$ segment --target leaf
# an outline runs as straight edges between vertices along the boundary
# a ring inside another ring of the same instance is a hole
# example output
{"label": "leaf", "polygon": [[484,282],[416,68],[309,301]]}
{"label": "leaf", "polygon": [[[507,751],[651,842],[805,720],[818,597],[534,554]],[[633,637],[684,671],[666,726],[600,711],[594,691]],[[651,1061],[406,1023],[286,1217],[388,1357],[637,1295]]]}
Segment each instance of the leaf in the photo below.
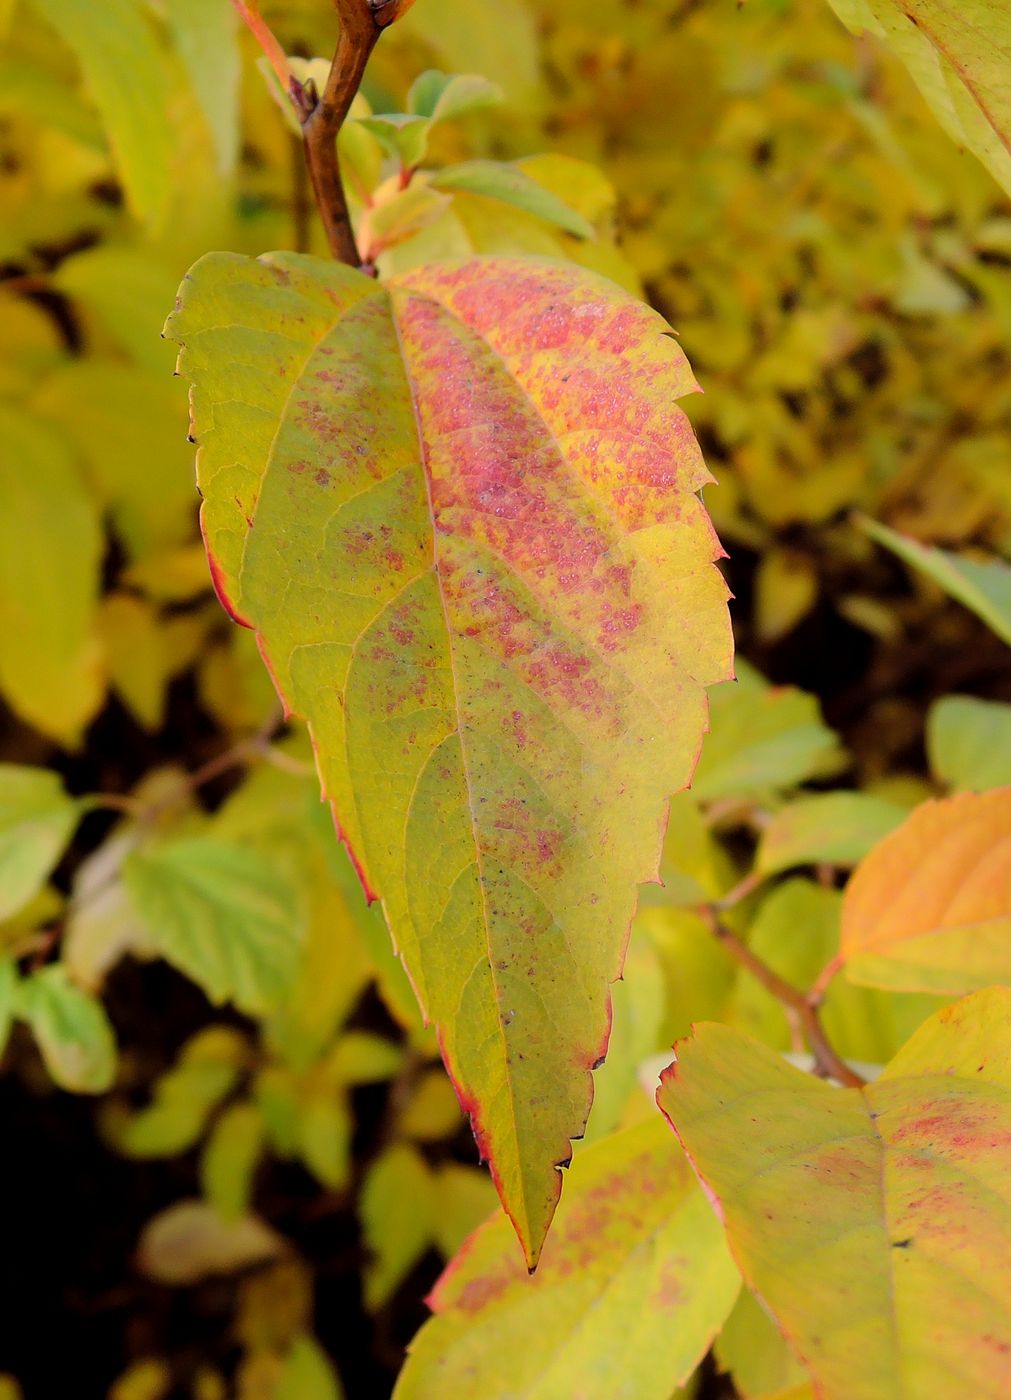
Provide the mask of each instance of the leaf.
{"label": "leaf", "polygon": [[924,573],[945,592],[979,616],[993,632],[1011,646],[1011,568],[995,559],[984,563],[933,547],[928,547],[877,522],[863,517],[857,517],[857,524],[874,540],[892,551],[912,567]]}
{"label": "leaf", "polygon": [[516,166],[489,160],[475,160],[442,169],[431,176],[430,185],[439,190],[461,190],[515,206],[578,237],[593,238],[594,230],[585,218]]}
{"label": "leaf", "polygon": [[360,1209],[365,1242],[370,1257],[365,1267],[364,1304],[370,1312],[383,1306],[432,1242],[434,1228],[435,1196],[430,1171],[417,1150],[405,1144],[397,1144],[384,1151],[370,1166],[363,1181]]}
{"label": "leaf", "polygon": [[756,868],[764,874],[774,874],[794,866],[818,863],[846,866],[855,865],[871,848],[899,825],[906,815],[905,808],[869,793],[840,791],[800,798],[782,809],[763,830],[756,856]]}
{"label": "leaf", "polygon": [[242,1010],[261,1015],[291,990],[298,972],[299,951],[304,933],[289,882],[260,854],[245,847],[211,837],[181,838],[156,850],[135,852],[124,864],[124,880],[136,910],[160,954],[199,984],[213,1002],[233,1001]]}
{"label": "leaf", "polygon": [[1007,193],[1011,194],[1011,82],[1008,77],[1011,60],[1011,16],[1002,0],[960,0],[958,6],[939,0],[829,0],[834,10],[853,32],[869,31],[885,41],[906,67],[943,128],[956,143],[973,151]]}
{"label": "leaf", "polygon": [[216,151],[218,171],[223,175],[229,175],[234,169],[239,147],[239,100],[240,60],[238,47],[236,14],[229,0],[172,0],[166,8],[166,17],[175,43],[209,127]]}
{"label": "leaf", "polygon": [[497,1196],[487,1174],[480,1169],[449,1161],[436,1168],[433,1174],[433,1181],[436,1198],[433,1227],[436,1246],[447,1260],[454,1255],[471,1232],[492,1215],[501,1213]]}
{"label": "leaf", "polygon": [[287,1354],[269,1400],[341,1400],[343,1393],[335,1371],[325,1351],[312,1337],[304,1336],[295,1340]]}
{"label": "leaf", "polygon": [[84,310],[138,366],[163,378],[170,365],[170,353],[159,337],[165,306],[175,292],[173,270],[146,250],[124,242],[106,241],[72,255],[60,263],[52,275],[53,285],[75,301],[78,310]]}
{"label": "leaf", "polygon": [[927,716],[926,743],[931,771],[939,781],[954,790],[984,790],[1011,784],[1011,705],[959,695],[950,695],[938,700],[931,708]]}
{"label": "leaf", "polygon": [[43,733],[59,741],[74,745],[100,704],[103,692],[94,613],[99,577],[101,538],[98,511],[63,443],[44,426],[15,409],[0,404],[0,501],[0,687],[12,708]]}
{"label": "leaf", "polygon": [[157,228],[166,213],[170,189],[169,170],[172,148],[172,130],[169,123],[170,91],[165,63],[145,6],[138,0],[103,0],[98,8],[89,0],[32,0],[37,9],[75,53],[81,65],[90,92],[102,118],[131,207],[139,218]]}
{"label": "leaf", "polygon": [[431,69],[420,74],[413,82],[407,96],[407,112],[431,119],[431,123],[447,120],[499,103],[502,99],[502,93],[498,85],[477,74],[448,75]]}
{"label": "leaf", "polygon": [[12,1023],[18,1008],[20,982],[17,967],[12,958],[4,957],[0,962],[0,1057],[4,1053],[8,1041]]}
{"label": "leaf", "polygon": [[751,1400],[769,1400],[773,1392],[779,1393],[787,1385],[802,1384],[806,1373],[774,1323],[748,1288],[742,1288],[736,1304],[715,1342],[714,1353],[721,1371],[730,1373],[736,1393]]}
{"label": "leaf", "polygon": [[480,1396],[489,1400],[521,1395],[527,1400],[667,1400],[698,1364],[734,1303],[740,1283],[716,1220],[675,1142],[664,1140],[663,1123],[653,1116],[646,1122],[591,1146],[575,1158],[566,1192],[536,1274],[529,1276],[514,1252],[506,1220],[499,1216],[479,1228],[443,1274],[429,1300],[436,1314],[415,1337],[395,1390],[395,1400],[441,1400],[448,1396]]}
{"label": "leaf", "polygon": [[607,1045],[607,983],[617,975],[637,884],[654,877],[667,796],[689,778],[706,720],[703,685],[728,674],[730,640],[715,540],[695,492],[707,476],[687,422],[670,400],[695,384],[662,319],[609,284],[564,265],[487,260],[417,269],[382,286],[344,267],[290,254],[259,261],[213,254],[192,271],[169,329],[192,387],[204,529],[219,593],[233,615],[254,626],[286,704],[310,723],[324,785],[367,887],[378,893],[421,1004],[439,1029],[445,1058],[531,1262],[535,1260],[561,1187],[557,1169],[590,1108],[590,1071]]}
{"label": "leaf", "polygon": [[282,1256],[287,1248],[283,1239],[257,1216],[247,1215],[236,1221],[225,1223],[209,1203],[198,1200],[181,1200],[159,1213],[144,1228],[137,1248],[137,1264],[142,1273],[159,1282],[179,1286],[189,1285],[211,1275],[235,1273],[252,1265]]}
{"label": "leaf", "polygon": [[49,1073],[58,1087],[77,1093],[103,1093],[112,1085],[116,1069],[116,1048],[114,1034],[103,1007],[98,1000],[72,983],[60,964],[52,964],[26,978],[18,989],[17,1014],[29,1023]]}
{"label": "leaf", "polygon": [[762,1298],[812,1374],[822,1400],[881,1400],[885,1397],[931,1396],[933,1400],[1000,1400],[1011,1385],[1011,1033],[1011,989],[991,988],[941,1010],[927,1021],[876,1081],[863,1089],[836,1089],[792,1067],[771,1051],[720,1024],[703,1024],[678,1049],[678,1060],[664,1075],[658,1099],[722,1213],[731,1247],[748,1283]]}
{"label": "leaf", "polygon": [[263,1144],[263,1120],[256,1107],[247,1103],[237,1103],[228,1107],[215,1122],[201,1158],[200,1178],[203,1194],[225,1223],[237,1222],[248,1211],[253,1177]]}
{"label": "leaf", "polygon": [[410,169],[420,164],[426,153],[431,122],[427,117],[404,114],[382,114],[358,119],[357,125],[377,138],[388,153],[397,157],[404,168]]}
{"label": "leaf", "polygon": [[1011,978],[1011,786],[978,795],[969,793],[920,805],[896,831],[878,845],[857,869],[846,888],[843,909],[840,957],[852,981],[892,989],[954,995]]}
{"label": "leaf", "polygon": [[45,770],[0,762],[0,920],[6,920],[30,902],[41,889],[62,855],[79,820],[81,805],[66,794],[59,775]]}
{"label": "leaf", "polygon": [[194,1036],[183,1049],[175,1066],[157,1080],[152,1103],[128,1118],[119,1134],[117,1144],[120,1151],[133,1158],[154,1158],[176,1156],[188,1150],[201,1138],[211,1112],[235,1087],[248,1054],[246,1042],[237,1032],[223,1026],[211,1026]]}
{"label": "leaf", "polygon": [[712,694],[712,732],[705,746],[691,788],[698,800],[709,801],[724,797],[764,796],[771,791],[782,791],[839,765],[835,734],[824,726],[816,698],[792,687],[769,686],[758,674],[739,662],[738,685],[718,687]]}

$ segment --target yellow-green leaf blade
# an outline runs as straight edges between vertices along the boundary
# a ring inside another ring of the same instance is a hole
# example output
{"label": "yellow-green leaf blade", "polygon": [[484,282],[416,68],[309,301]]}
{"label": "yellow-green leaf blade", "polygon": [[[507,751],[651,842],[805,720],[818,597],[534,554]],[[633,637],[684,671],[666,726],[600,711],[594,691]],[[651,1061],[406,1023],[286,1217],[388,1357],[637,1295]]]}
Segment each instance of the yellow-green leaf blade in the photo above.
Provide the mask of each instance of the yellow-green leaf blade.
{"label": "yellow-green leaf blade", "polygon": [[1003,0],[900,0],[829,0],[839,17],[854,32],[870,30],[884,40],[906,67],[948,135],[975,154],[1007,192],[1011,193],[1011,13]]}
{"label": "yellow-green leaf blade", "polygon": [[529,1276],[516,1255],[506,1221],[499,1216],[479,1228],[446,1270],[429,1300],[436,1314],[415,1338],[395,1392],[396,1400],[440,1400],[445,1396],[517,1397],[540,1400],[666,1400],[698,1364],[733,1305],[740,1283],[719,1226],[679,1149],[658,1119],[651,1120],[586,1148],[574,1161],[563,1201],[536,1274]]}
{"label": "yellow-green leaf blade", "polygon": [[37,8],[78,57],[92,98],[103,120],[130,205],[140,218],[157,227],[165,213],[170,190],[169,166],[172,153],[172,132],[169,122],[169,84],[165,62],[145,6],[138,0],[103,0],[99,6],[88,0],[33,0]]}
{"label": "yellow-green leaf blade", "polygon": [[46,770],[10,764],[0,764],[0,919],[8,919],[36,895],[61,856],[80,814],[80,806],[64,792],[59,776]]}
{"label": "yellow-green leaf blade", "polygon": [[774,1053],[726,1027],[705,1023],[679,1049],[679,1059],[664,1076],[658,1098],[723,1214],[731,1247],[749,1283],[764,1300],[812,1374],[822,1400],[960,1400],[967,1395],[1000,1400],[1011,1382],[1011,990],[991,987],[939,1012],[922,1027],[876,1082],[861,1090],[835,1089],[793,1068]]}
{"label": "yellow-green leaf blade", "polygon": [[609,984],[618,974],[637,884],[654,877],[667,797],[689,780],[706,722],[705,685],[728,675],[730,640],[716,539],[695,493],[708,478],[689,425],[672,400],[696,385],[663,320],[609,283],[567,266],[489,259],[413,270],[383,287],[346,268],[288,254],[257,261],[216,254],[193,269],[170,327],[191,389],[205,536],[220,594],[234,616],[256,628],[281,694],[311,727],[324,787],[369,888],[378,894],[422,1006],[438,1027],[447,1063],[530,1259],[534,1261],[560,1190],[557,1170],[587,1119],[591,1070],[607,1045]]}

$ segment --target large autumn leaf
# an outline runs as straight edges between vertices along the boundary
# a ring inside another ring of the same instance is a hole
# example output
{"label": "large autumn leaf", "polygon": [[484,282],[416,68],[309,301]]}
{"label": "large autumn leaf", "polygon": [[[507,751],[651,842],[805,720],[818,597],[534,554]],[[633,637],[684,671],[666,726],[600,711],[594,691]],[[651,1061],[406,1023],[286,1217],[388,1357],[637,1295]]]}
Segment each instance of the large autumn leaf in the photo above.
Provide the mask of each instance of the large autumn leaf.
{"label": "large autumn leaf", "polygon": [[851,980],[882,988],[956,995],[1000,981],[1011,981],[1011,786],[980,794],[968,793],[920,805],[900,827],[872,849],[853,875],[844,895],[839,959]]}
{"label": "large autumn leaf", "polygon": [[719,1024],[703,1024],[679,1047],[677,1063],[666,1071],[657,1097],[723,1215],[731,1248],[747,1280],[768,1306],[812,1374],[821,1400],[1003,1400],[1011,1391],[1011,989],[991,987],[942,1010],[924,1024],[877,1080],[863,1089],[836,1089],[796,1069],[761,1044]]}
{"label": "large autumn leaf", "polygon": [[493,259],[415,269],[382,285],[344,266],[284,253],[257,260],[215,253],[195,265],[168,331],[181,345],[180,370],[190,378],[205,538],[220,596],[234,616],[256,630],[281,696],[310,726],[323,785],[367,889],[378,895],[425,1014],[437,1024],[446,1061],[532,1265],[561,1190],[558,1170],[588,1117],[592,1069],[607,1048],[610,982],[618,976],[638,883],[655,878],[669,795],[689,782],[707,720],[704,686],[729,675],[731,643],[716,539],[696,493],[708,476],[687,420],[672,400],[697,386],[663,319],[608,282],[569,266]]}
{"label": "large autumn leaf", "polygon": [[1005,0],[829,0],[839,17],[854,32],[870,31],[885,41],[906,67],[944,129],[954,141],[972,150],[1006,191],[1011,192],[1011,10]]}
{"label": "large autumn leaf", "polygon": [[697,1366],[734,1304],[741,1283],[719,1226],[678,1145],[658,1114],[645,1122],[587,1147],[575,1160],[565,1197],[536,1275],[527,1276],[501,1215],[485,1223],[471,1236],[439,1280],[429,1300],[436,1314],[415,1338],[396,1387],[395,1400],[441,1400],[445,1397],[506,1400],[667,1400]]}

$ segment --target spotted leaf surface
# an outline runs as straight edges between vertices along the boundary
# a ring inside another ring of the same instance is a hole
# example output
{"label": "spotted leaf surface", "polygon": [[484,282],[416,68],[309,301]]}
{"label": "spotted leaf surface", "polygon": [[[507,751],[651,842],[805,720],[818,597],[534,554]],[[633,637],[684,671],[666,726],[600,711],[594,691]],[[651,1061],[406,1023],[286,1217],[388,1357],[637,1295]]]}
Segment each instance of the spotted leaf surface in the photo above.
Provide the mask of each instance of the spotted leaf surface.
{"label": "spotted leaf surface", "polygon": [[846,890],[843,906],[840,956],[852,981],[891,989],[956,995],[1000,981],[1011,981],[1011,788],[1004,787],[980,794],[968,793],[920,805],[898,829],[875,847],[857,869]]}
{"label": "spotted leaf surface", "polygon": [[731,1248],[749,1284],[766,1303],[812,1375],[821,1400],[964,1400],[1001,1400],[1011,1385],[1011,989],[991,987],[943,1009],[925,1023],[875,1082],[862,1089],[836,1089],[794,1068],[770,1050],[726,1027],[706,1022],[679,1048],[678,1061],[664,1074],[657,1098],[723,1215]]}
{"label": "spotted leaf surface", "polygon": [[720,1228],[681,1151],[658,1114],[644,1123],[589,1146],[574,1162],[567,1190],[537,1273],[528,1277],[501,1216],[488,1221],[471,1236],[439,1280],[429,1300],[436,1314],[414,1339],[394,1400],[442,1400],[445,1396],[553,1400],[667,1400],[695,1369],[734,1304],[741,1283]]}
{"label": "spotted leaf surface", "polygon": [[708,718],[704,686],[729,675],[731,644],[717,541],[696,493],[708,477],[689,424],[673,401],[697,385],[664,320],[610,283],[569,266],[492,259],[414,269],[381,285],[346,267],[286,253],[257,260],[217,253],[195,265],[168,330],[181,344],[180,369],[190,380],[205,539],[220,597],[234,617],[254,628],[281,695],[310,728],[324,790],[367,889],[378,897],[425,1014],[437,1025],[446,1061],[530,1262],[535,1262],[561,1187],[558,1169],[587,1120],[594,1067],[608,1044],[610,983],[618,976],[638,883],[655,878],[669,795],[689,782]]}

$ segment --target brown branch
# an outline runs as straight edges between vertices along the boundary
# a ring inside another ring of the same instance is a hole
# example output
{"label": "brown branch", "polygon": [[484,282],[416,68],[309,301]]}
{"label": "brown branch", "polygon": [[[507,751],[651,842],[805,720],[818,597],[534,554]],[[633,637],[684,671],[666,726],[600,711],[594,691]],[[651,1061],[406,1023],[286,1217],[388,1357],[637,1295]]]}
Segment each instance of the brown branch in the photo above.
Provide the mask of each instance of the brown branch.
{"label": "brown branch", "polygon": [[714,934],[733,957],[744,967],[779,1001],[795,1016],[803,1032],[814,1060],[817,1073],[848,1087],[860,1087],[866,1082],[842,1060],[831,1045],[822,1026],[817,1004],[772,969],[721,920],[713,906],[704,905],[698,909]]}
{"label": "brown branch", "polygon": [[341,26],[338,41],[324,91],[314,102],[312,93],[308,94],[310,104],[304,112],[299,111],[307,165],[331,252],[338,259],[354,267],[360,266],[360,259],[352,228],[338,163],[336,143],[338,134],[360,85],[368,60],[381,32],[377,10],[369,0],[334,0]]}
{"label": "brown branch", "polygon": [[337,157],[337,137],[363,78],[368,59],[382,31],[409,7],[403,0],[333,0],[340,22],[340,33],[323,93],[318,94],[311,82],[303,86],[293,74],[283,49],[260,15],[256,0],[231,0],[258,41],[290,99],[302,131],[305,160],[330,250],[335,258],[355,268],[362,266],[353,231]]}

